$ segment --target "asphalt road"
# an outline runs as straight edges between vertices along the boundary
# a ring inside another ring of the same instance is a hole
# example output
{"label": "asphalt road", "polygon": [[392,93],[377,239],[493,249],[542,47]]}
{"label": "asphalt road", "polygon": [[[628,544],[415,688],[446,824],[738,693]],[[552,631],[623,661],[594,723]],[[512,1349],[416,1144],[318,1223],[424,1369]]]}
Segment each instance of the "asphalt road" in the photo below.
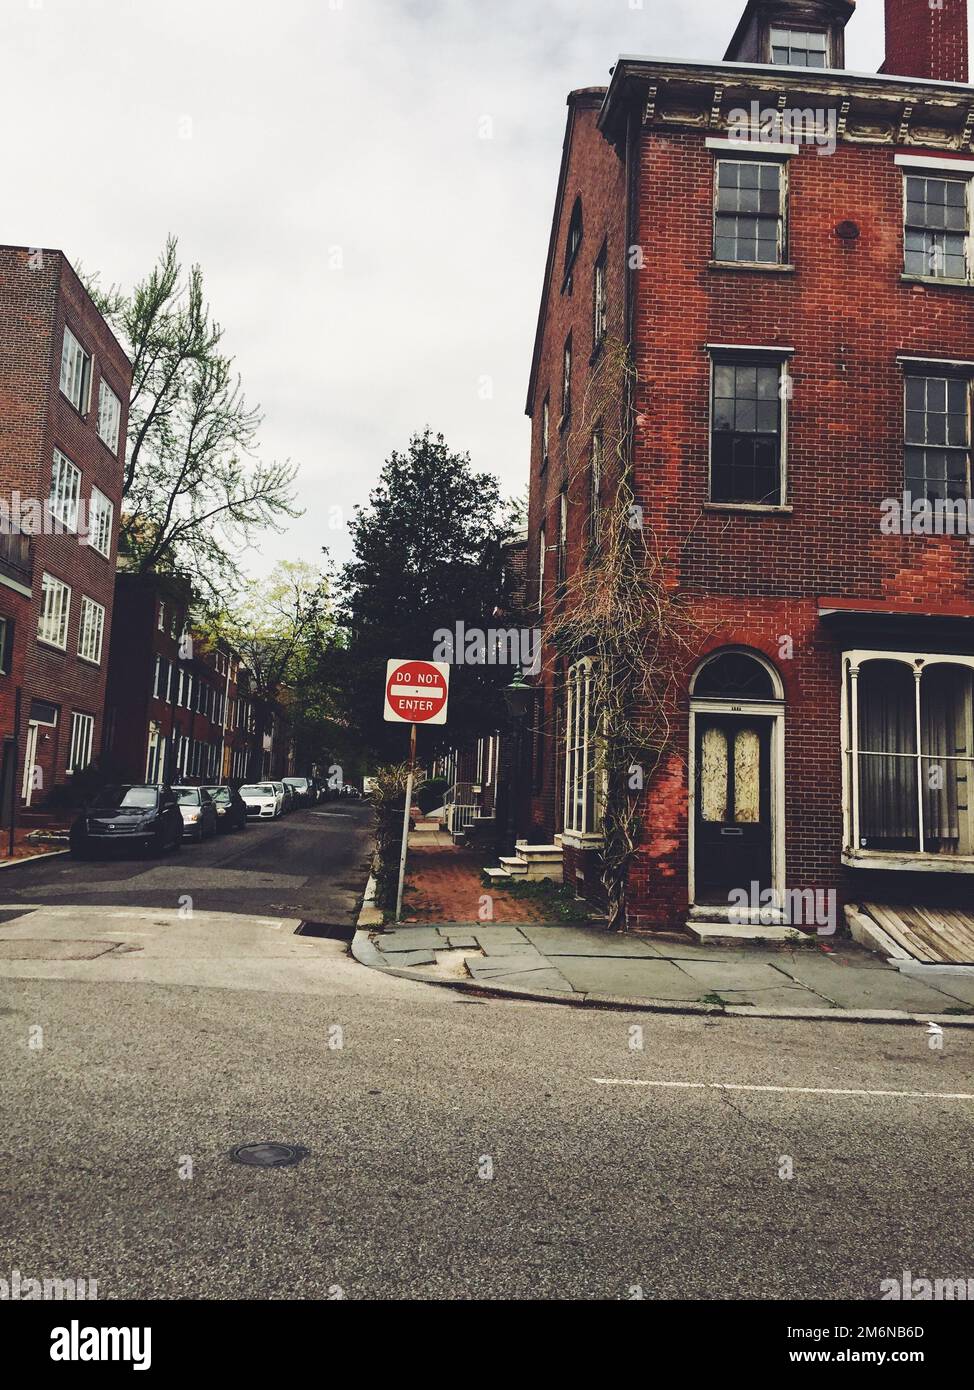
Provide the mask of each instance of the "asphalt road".
{"label": "asphalt road", "polygon": [[[219,985],[175,978],[161,954],[152,979],[124,975],[135,952],[72,960],[0,958],[0,1274],[97,1278],[101,1298],[296,1298],[625,1299],[878,1298],[880,1281],[901,1275],[974,1278],[969,1170],[974,1110],[974,1033],[948,1029],[938,1052],[922,1028],[596,1012],[544,1004],[483,999],[380,975],[355,964],[340,941],[297,939],[301,959],[278,975],[254,946],[245,975],[234,961],[244,928],[200,908],[182,940],[205,934],[208,960],[227,943]],[[198,889],[222,915],[232,893],[245,894],[247,913],[278,911],[283,898],[333,915],[364,854],[359,815],[337,826],[306,813],[233,842],[183,852],[263,874],[319,866],[305,884],[248,898],[243,890]],[[72,932],[71,891],[87,907],[113,902],[105,928],[131,908],[132,881],[118,868],[53,862],[13,873],[22,902],[40,902],[39,889],[58,887],[56,915],[35,917],[50,938]],[[308,1156],[296,1167],[253,1171],[228,1160],[232,1146],[264,1139],[303,1145]],[[30,932],[30,915],[0,921],[0,944]],[[278,953],[292,949],[279,930],[267,929]],[[0,904],[15,901],[3,881]]]}

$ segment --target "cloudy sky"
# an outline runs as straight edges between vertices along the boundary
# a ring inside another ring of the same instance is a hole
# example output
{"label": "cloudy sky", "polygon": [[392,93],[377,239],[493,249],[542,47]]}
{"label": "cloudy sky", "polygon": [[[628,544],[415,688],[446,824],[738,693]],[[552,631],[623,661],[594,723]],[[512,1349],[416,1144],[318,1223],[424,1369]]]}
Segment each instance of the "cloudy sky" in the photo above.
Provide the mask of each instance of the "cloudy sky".
{"label": "cloudy sky", "polygon": [[[619,53],[711,59],[722,57],[744,0],[349,0],[0,0],[4,150],[3,242],[57,247],[108,282],[128,286],[150,266],[169,232],[178,235],[184,259],[202,264],[214,313],[223,322],[248,394],[264,408],[263,453],[298,460],[304,517],[249,558],[257,574],[279,557],[315,558],[322,543],[340,560],[348,554],[347,532],[336,521],[365,499],[385,457],[428,423],[519,494],[527,481],[528,425],[522,410],[570,88],[604,83]],[[862,0],[849,32],[848,67],[873,72],[882,60],[882,0]]]}

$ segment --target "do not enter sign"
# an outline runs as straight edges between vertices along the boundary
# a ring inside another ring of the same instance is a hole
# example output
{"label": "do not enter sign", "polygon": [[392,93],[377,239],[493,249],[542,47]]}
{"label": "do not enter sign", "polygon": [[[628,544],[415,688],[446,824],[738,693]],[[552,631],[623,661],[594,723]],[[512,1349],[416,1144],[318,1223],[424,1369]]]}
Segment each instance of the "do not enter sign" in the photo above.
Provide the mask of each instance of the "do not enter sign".
{"label": "do not enter sign", "polygon": [[447,720],[449,665],[437,662],[390,660],[387,665],[384,717],[386,721],[443,725]]}

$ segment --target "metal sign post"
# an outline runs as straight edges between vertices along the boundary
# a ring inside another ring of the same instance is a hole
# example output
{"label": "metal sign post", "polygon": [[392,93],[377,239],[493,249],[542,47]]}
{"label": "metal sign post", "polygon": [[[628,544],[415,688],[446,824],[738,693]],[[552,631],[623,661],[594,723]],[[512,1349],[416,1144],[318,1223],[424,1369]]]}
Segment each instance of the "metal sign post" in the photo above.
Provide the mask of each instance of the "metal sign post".
{"label": "metal sign post", "polygon": [[395,920],[397,923],[401,921],[407,851],[410,822],[411,802],[415,771],[417,732],[417,727],[415,723],[411,725],[410,740],[410,747],[401,848]]}
{"label": "metal sign post", "polygon": [[421,661],[390,660],[387,665],[385,693],[384,718],[390,722],[405,722],[411,724],[410,747],[399,870],[395,922],[401,921],[412,795],[416,766],[416,728],[419,723],[442,725],[446,723],[447,715],[450,667],[444,663]]}

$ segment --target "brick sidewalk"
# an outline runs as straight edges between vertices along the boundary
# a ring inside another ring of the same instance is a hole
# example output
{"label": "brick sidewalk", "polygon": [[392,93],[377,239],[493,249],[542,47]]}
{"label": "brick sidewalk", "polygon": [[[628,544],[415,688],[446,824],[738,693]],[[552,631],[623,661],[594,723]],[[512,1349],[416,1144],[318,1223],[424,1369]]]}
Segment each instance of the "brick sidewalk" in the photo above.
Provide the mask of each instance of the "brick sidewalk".
{"label": "brick sidewalk", "polygon": [[[416,837],[411,837],[407,865],[407,891],[404,904],[403,922],[502,923],[540,922],[549,920],[542,905],[528,898],[520,899],[481,882],[482,861],[476,853],[447,844],[416,844]],[[482,900],[486,895],[492,900],[492,916],[481,918]]]}

